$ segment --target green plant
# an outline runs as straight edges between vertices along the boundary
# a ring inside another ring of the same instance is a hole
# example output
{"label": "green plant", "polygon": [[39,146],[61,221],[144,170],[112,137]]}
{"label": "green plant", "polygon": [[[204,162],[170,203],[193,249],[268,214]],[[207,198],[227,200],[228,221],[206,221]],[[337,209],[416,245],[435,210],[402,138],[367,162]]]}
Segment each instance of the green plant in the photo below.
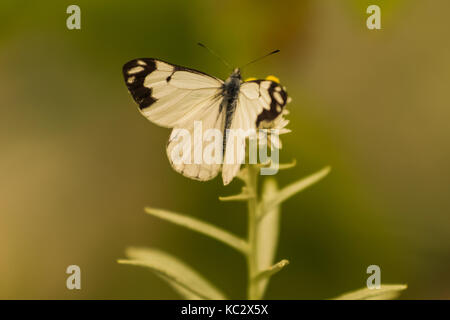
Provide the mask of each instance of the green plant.
{"label": "green plant", "polygon": [[[247,165],[239,172],[238,176],[244,183],[241,194],[218,198],[223,201],[246,201],[248,208],[248,228],[247,239],[242,239],[222,229],[183,214],[176,213],[161,209],[151,208],[145,208],[146,213],[203,234],[219,241],[242,253],[247,260],[248,272],[247,299],[262,299],[271,277],[288,265],[289,261],[284,259],[274,264],[279,232],[280,210],[281,203],[324,178],[330,171],[329,166],[279,190],[275,179],[271,177],[265,179],[261,194],[257,191],[258,165]],[[225,294],[192,268],[177,258],[157,249],[129,248],[126,252],[127,259],[119,260],[118,263],[141,266],[149,268],[166,281],[183,297],[187,299],[227,299]],[[384,285],[378,290],[363,289],[339,296],[335,299],[384,299],[395,298],[401,290],[407,289],[405,285]],[[287,169],[295,165],[295,162],[287,165],[281,165],[279,169]]]}
{"label": "green plant", "polygon": [[[280,189],[273,177],[266,177],[262,184],[262,192],[258,191],[258,178],[260,168],[271,165],[270,161],[263,164],[249,164],[242,168],[236,176],[244,183],[240,194],[218,198],[222,201],[246,201],[248,209],[248,228],[246,240],[216,226],[200,221],[187,215],[156,208],[145,208],[146,213],[159,218],[187,228],[218,240],[243,254],[247,262],[247,299],[263,299],[270,278],[288,265],[289,261],[285,259],[275,263],[276,250],[278,242],[281,210],[280,205],[286,200],[321,180],[330,172],[330,168],[326,167],[319,171]],[[175,257],[157,249],[129,248],[126,252],[127,259],[118,260],[119,263],[141,266],[149,268],[166,281],[183,297],[187,299],[228,299],[225,295],[208,280],[189,266]],[[279,116],[269,122],[263,121],[260,125],[261,129],[276,129],[268,136],[258,136],[257,143],[265,147],[281,149],[281,142],[278,138],[279,134],[291,132],[284,127],[290,122],[283,117],[289,112],[285,108]],[[396,297],[400,291],[407,287],[402,285],[383,285],[381,289],[375,290],[363,289],[339,296],[337,299],[384,299]],[[288,164],[282,164],[278,166],[279,170],[289,169],[295,166],[295,161]],[[266,79],[278,82],[276,77],[270,76]],[[275,131],[275,140],[271,135]]]}

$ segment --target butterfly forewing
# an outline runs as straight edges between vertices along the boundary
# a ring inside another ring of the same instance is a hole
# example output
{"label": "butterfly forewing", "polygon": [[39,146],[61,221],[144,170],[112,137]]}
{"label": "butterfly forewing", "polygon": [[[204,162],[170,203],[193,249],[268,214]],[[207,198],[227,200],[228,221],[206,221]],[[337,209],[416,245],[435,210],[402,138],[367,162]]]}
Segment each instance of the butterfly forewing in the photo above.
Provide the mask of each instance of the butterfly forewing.
{"label": "butterfly forewing", "polygon": [[197,118],[199,121],[202,114],[203,108],[207,106],[208,101],[220,94],[220,89],[223,82],[218,79],[195,70],[167,63],[160,60],[145,58],[133,60],[125,64],[123,68],[123,73],[126,85],[134,99],[138,104],[142,114],[151,121],[159,125],[166,127],[175,127],[183,125],[191,118]]}
{"label": "butterfly forewing", "polygon": [[285,106],[289,102],[289,98],[285,88],[278,83],[270,80],[254,80],[243,83],[241,87],[241,94],[239,98],[243,105],[251,105],[245,109],[250,109],[250,107],[256,108],[257,115],[255,124],[257,128],[262,121],[271,121],[278,117],[282,112]]}

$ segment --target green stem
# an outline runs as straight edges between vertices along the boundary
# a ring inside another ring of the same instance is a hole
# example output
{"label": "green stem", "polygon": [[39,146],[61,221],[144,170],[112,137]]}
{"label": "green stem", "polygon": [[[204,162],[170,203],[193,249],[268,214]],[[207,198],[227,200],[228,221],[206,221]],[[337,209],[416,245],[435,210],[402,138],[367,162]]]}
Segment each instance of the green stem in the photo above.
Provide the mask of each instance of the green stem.
{"label": "green stem", "polygon": [[257,235],[258,213],[258,193],[257,186],[258,168],[253,165],[247,165],[247,177],[245,180],[246,186],[250,194],[255,196],[248,199],[248,240],[249,248],[247,256],[248,275],[247,296],[249,300],[254,300],[259,298],[258,289],[258,283],[254,281],[257,274],[258,274],[257,255]]}

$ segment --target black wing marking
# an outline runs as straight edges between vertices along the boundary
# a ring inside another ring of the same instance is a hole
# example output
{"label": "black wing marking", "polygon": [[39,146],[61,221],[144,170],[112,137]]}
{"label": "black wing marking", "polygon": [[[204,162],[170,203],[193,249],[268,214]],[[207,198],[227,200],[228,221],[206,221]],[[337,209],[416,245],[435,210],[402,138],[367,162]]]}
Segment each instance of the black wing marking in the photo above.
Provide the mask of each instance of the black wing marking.
{"label": "black wing marking", "polygon": [[[144,82],[147,75],[151,74],[152,72],[156,70],[156,64],[155,59],[144,58],[128,61],[123,67],[123,74],[125,82],[129,91],[134,99],[139,105],[140,109],[143,109],[153,104],[157,100],[152,97],[152,89],[144,86]],[[130,73],[133,69],[137,72]]]}
{"label": "black wing marking", "polygon": [[256,126],[257,128],[262,121],[271,121],[278,117],[282,112],[285,106],[289,101],[290,99],[285,88],[278,83],[273,81],[267,80],[254,80],[248,82],[254,82],[260,84],[260,90],[266,90],[261,87],[261,83],[265,82],[269,82],[270,84],[267,90],[270,98],[270,109],[264,109],[258,116],[256,122]]}

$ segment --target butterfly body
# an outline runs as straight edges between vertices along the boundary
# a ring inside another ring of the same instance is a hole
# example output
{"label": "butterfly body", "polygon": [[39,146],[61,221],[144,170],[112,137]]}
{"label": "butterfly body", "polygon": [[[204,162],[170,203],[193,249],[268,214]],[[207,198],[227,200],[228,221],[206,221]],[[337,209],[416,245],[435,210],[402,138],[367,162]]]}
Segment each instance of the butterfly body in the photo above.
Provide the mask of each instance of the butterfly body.
{"label": "butterfly body", "polygon": [[225,109],[225,125],[223,131],[223,150],[226,151],[227,133],[227,129],[230,128],[234,113],[236,109],[237,100],[242,80],[241,77],[240,71],[237,67],[230,76],[224,83],[222,87],[222,94],[223,98],[222,102],[220,106],[220,110]]}
{"label": "butterfly body", "polygon": [[[123,73],[124,79],[130,93],[139,106],[139,110],[147,119],[156,124],[164,127],[173,128],[167,147],[167,154],[172,167],[177,171],[188,177],[203,181],[213,179],[221,170],[224,184],[228,184],[237,173],[244,158],[240,156],[235,156],[233,163],[205,163],[202,155],[196,158],[194,154],[204,151],[205,146],[185,142],[182,135],[183,131],[195,136],[195,122],[202,122],[202,130],[216,129],[222,133],[221,150],[220,154],[222,162],[225,154],[236,154],[236,148],[245,148],[245,142],[236,147],[230,141],[234,140],[229,138],[227,132],[241,130],[245,133],[257,129],[260,122],[276,118],[282,111],[289,99],[285,90],[279,83],[269,80],[259,80],[243,82],[238,67],[233,71],[229,78],[224,81],[197,70],[168,63],[159,59],[147,58],[141,58],[130,61],[123,66]],[[180,144],[194,155],[193,160],[179,163],[173,160],[173,154],[179,151]]]}

